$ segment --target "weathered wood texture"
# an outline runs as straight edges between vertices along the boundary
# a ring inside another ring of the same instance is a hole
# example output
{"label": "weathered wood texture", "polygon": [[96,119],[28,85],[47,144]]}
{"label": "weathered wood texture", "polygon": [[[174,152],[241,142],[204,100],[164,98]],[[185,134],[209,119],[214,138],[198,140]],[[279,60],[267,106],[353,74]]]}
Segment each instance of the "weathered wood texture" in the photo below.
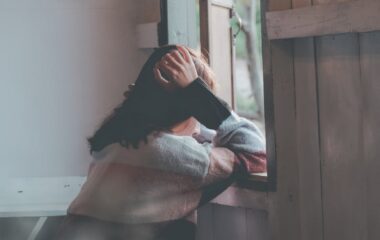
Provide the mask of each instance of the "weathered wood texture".
{"label": "weathered wood texture", "polygon": [[325,240],[342,239],[366,239],[366,189],[362,139],[362,101],[360,77],[360,67],[358,59],[359,53],[358,34],[346,34],[333,37],[324,37],[317,39],[318,81],[319,92],[320,118],[321,158],[323,169],[323,188]]}
{"label": "weathered wood texture", "polygon": [[197,210],[197,228],[196,239],[199,240],[213,240],[214,238],[213,217],[214,219],[213,210],[213,205],[211,204],[207,204]]}
{"label": "weathered wood texture", "polygon": [[361,76],[363,103],[362,111],[363,119],[363,160],[358,159],[365,165],[361,166],[365,170],[361,173],[368,178],[366,187],[367,191],[367,208],[368,214],[367,218],[368,222],[368,240],[375,240],[380,239],[380,196],[379,187],[380,165],[380,147],[379,149],[380,137],[379,123],[380,121],[380,83],[379,79],[380,73],[380,32],[375,33],[366,33],[360,35],[360,58]]}
{"label": "weathered wood texture", "polygon": [[[297,155],[299,174],[299,195],[300,235],[301,239],[316,240],[323,240],[323,227],[321,189],[321,179],[319,137],[319,126],[317,86],[316,66],[315,57],[315,44],[313,38],[304,38],[294,40],[294,71],[296,99],[297,151]],[[311,0],[293,0],[293,8],[308,6],[312,4]]]}
{"label": "weathered wood texture", "polygon": [[197,240],[229,240],[233,239],[242,240],[269,240],[269,229],[268,215],[267,211],[224,206],[213,204],[208,204],[200,209],[198,213],[198,219]]}
{"label": "weathered wood texture", "polygon": [[[362,97],[361,72],[359,58],[360,54],[359,37],[357,33],[339,35],[316,38],[316,50],[320,122],[320,134],[322,173],[322,190],[324,225],[324,240],[345,239],[349,240],[362,239],[367,239],[366,177],[363,153],[362,122]],[[335,3],[332,1],[316,0],[314,4]]]}
{"label": "weathered wood texture", "polygon": [[277,183],[277,192],[270,194],[270,202],[269,209],[272,226],[275,230],[275,239],[299,239],[299,213],[298,208],[299,204],[298,189],[298,168],[296,154],[296,138],[295,103],[294,68],[292,59],[293,51],[293,45],[292,41],[285,41],[281,42],[276,42],[271,44],[272,60],[272,71],[273,85],[275,129],[276,139]]}
{"label": "weathered wood texture", "polygon": [[[291,40],[287,41],[275,41],[269,42],[265,40],[266,34],[264,31],[263,53],[264,55],[264,86],[272,85],[273,89],[273,110],[275,142],[276,159],[277,167],[277,192],[270,194],[269,212],[269,216],[272,234],[271,238],[276,239],[300,239],[298,201],[298,169],[296,151],[295,90],[293,56],[293,43]],[[291,8],[292,2],[289,0],[274,0],[270,1],[262,1],[263,8],[268,11],[283,10]],[[265,100],[268,102],[268,96]]]}
{"label": "weathered wood texture", "polygon": [[[353,240],[376,240],[380,238],[380,195],[378,189],[380,170],[379,152],[380,132],[377,127],[380,120],[380,109],[378,105],[380,101],[380,82],[378,81],[380,61],[380,32],[364,33],[349,33],[322,37],[318,36],[293,40],[278,40],[264,43],[264,72],[266,86],[273,86],[272,95],[267,95],[266,104],[273,102],[273,119],[272,123],[276,149],[277,169],[277,192],[269,194],[269,208],[270,234],[272,239]],[[325,4],[327,8],[341,1],[321,0],[296,0],[290,1],[278,0],[262,1],[267,10],[271,11]],[[363,0],[339,4],[344,8],[338,11],[344,16],[351,6],[363,6],[370,1]],[[367,25],[366,19],[373,11],[360,13],[365,19],[361,22]],[[338,25],[345,25],[345,21],[340,21]]]}
{"label": "weathered wood texture", "polygon": [[246,218],[247,236],[247,240],[269,240],[270,238],[270,231],[268,217],[268,213],[265,211],[261,211],[249,209],[246,212]]}
{"label": "weathered wood texture", "polygon": [[[376,0],[363,0],[361,1],[336,2],[331,1],[331,3],[317,6],[281,11],[268,12],[266,16],[267,20],[268,33],[269,39],[280,39],[302,37],[319,36],[333,34],[352,32],[367,32],[380,30],[380,16],[379,11],[380,5],[380,1]],[[314,1],[319,3],[322,1]]]}
{"label": "weathered wood texture", "polygon": [[[287,130],[276,130],[276,149],[278,173],[278,192],[272,195],[270,211],[271,223],[274,239],[322,239],[326,240],[345,239],[351,240],[362,239],[376,240],[380,238],[380,195],[377,190],[379,181],[380,169],[379,159],[380,155],[377,144],[380,140],[380,132],[377,126],[380,121],[379,99],[380,85],[378,80],[380,61],[380,33],[375,32],[366,34],[349,33],[329,36],[305,38],[289,40],[275,40],[270,43],[271,71],[266,74],[273,75],[275,116],[274,120],[277,126],[279,120],[287,119],[282,127],[292,129],[296,124],[296,147],[287,149],[297,153],[297,163],[290,161],[296,169],[297,180],[292,180],[292,176],[282,177],[287,168],[281,164],[281,159],[292,154],[280,151],[282,146],[289,144],[288,140],[280,136]],[[288,78],[288,85],[294,84],[296,118],[281,116],[288,114],[277,109],[287,105],[278,98],[276,72],[281,73],[282,80]],[[363,27],[370,26],[366,18],[379,8],[375,7],[376,3],[364,0],[347,3],[340,3],[339,16],[345,16],[350,7],[357,6],[363,7],[361,12]],[[341,1],[321,0],[293,0],[292,6],[286,6],[286,2],[273,0],[268,2],[283,8],[270,10],[279,10],[323,4],[327,8]],[[294,189],[298,204],[292,210],[279,201],[282,193]],[[294,71],[284,71],[289,64],[283,64],[286,58],[293,63]],[[348,16],[349,21],[360,15],[356,12],[354,16]],[[300,217],[283,218],[292,213]],[[347,27],[344,21],[339,21],[339,26]],[[281,181],[295,185],[288,188]],[[286,26],[290,28],[297,27],[299,23]],[[364,10],[371,5],[375,10]],[[277,46],[287,45],[286,49],[282,49]],[[286,57],[278,53],[279,48]]]}
{"label": "weathered wood texture", "polygon": [[246,210],[242,208],[229,207],[217,205],[213,205],[214,211],[213,225],[214,229],[214,240],[220,240],[241,239],[247,239],[246,215]]}

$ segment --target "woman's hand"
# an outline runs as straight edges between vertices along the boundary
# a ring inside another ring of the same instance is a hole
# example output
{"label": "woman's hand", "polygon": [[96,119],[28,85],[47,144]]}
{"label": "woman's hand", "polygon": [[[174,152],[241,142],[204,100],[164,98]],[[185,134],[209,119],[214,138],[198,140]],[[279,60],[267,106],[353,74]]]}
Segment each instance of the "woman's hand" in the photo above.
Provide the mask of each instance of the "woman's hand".
{"label": "woman's hand", "polygon": [[[198,76],[194,63],[190,54],[185,47],[177,46],[178,50],[174,50],[171,52],[164,55],[160,61],[155,65],[154,70],[154,74],[157,81],[162,87],[168,90],[172,90],[178,87],[184,88],[194,81]],[[166,79],[162,76],[161,71],[171,78],[170,79]]]}

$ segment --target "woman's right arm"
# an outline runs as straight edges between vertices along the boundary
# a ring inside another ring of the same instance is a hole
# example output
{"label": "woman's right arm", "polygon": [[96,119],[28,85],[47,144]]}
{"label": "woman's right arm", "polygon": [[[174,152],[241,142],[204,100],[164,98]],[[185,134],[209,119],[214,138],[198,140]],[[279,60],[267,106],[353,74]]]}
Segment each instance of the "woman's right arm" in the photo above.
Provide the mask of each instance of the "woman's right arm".
{"label": "woman's right arm", "polygon": [[[262,135],[259,130],[253,123],[246,119],[240,117],[231,110],[228,105],[214,95],[203,81],[198,78],[187,87],[183,89],[181,95],[183,96],[184,106],[198,121],[208,128],[216,130],[216,134],[212,142],[208,142],[200,143],[190,136],[185,137],[181,136],[168,135],[157,142],[165,146],[160,149],[168,149],[164,152],[160,152],[160,159],[174,159],[170,162],[175,162],[175,159],[180,162],[177,169],[178,173],[192,176],[197,187],[202,193],[199,205],[209,201],[225,189],[236,180],[237,176],[257,172],[265,172],[266,168],[266,164],[265,143]],[[176,155],[179,151],[181,155]]]}
{"label": "woman's right arm", "polygon": [[265,142],[262,134],[255,124],[248,120],[239,116],[222,100],[217,97],[210,91],[205,83],[199,77],[188,86],[189,87],[184,88],[181,94],[185,102],[184,105],[191,114],[201,123],[208,128],[216,130],[216,135],[213,140],[213,147],[219,147],[226,148],[234,153],[239,165],[247,172],[252,173],[266,171],[266,161],[262,161],[258,159],[265,158]]}
{"label": "woman's right arm", "polygon": [[216,130],[216,134],[211,145],[209,154],[210,162],[208,172],[204,179],[203,185],[206,187],[203,192],[201,203],[209,201],[224,190],[235,180],[237,175],[247,175],[251,173],[266,172],[266,151],[264,138],[259,129],[250,121],[244,118],[239,117],[226,103],[214,95],[200,78],[198,78],[184,89],[182,94],[186,101],[185,105],[193,116],[200,122],[208,128]]}
{"label": "woman's right arm", "polygon": [[[216,135],[213,142],[200,144],[195,141],[191,144],[190,142],[183,146],[183,153],[188,156],[184,159],[190,167],[195,163],[201,163],[204,159],[208,164],[208,169],[202,173],[202,186],[212,190],[205,190],[206,200],[222,190],[215,189],[222,189],[234,180],[234,173],[243,174],[255,172],[264,172],[266,169],[266,164],[265,145],[263,137],[257,127],[251,122],[235,114],[227,104],[212,93],[205,82],[197,76],[194,64],[187,50],[179,46],[177,51],[167,54],[154,70],[156,78],[159,84],[170,91],[174,89],[178,91],[178,101],[182,101],[185,111],[194,117],[207,128],[216,130]],[[160,70],[163,70],[167,75],[172,76],[171,82],[161,77]],[[178,147],[172,151],[178,151]],[[171,146],[178,146],[176,143]]]}

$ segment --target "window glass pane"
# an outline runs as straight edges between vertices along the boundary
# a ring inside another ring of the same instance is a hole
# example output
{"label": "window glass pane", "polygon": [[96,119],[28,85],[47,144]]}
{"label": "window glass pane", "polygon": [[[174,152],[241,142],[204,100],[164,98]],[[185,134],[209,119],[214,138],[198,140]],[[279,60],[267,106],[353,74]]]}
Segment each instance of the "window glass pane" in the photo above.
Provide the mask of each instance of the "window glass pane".
{"label": "window glass pane", "polygon": [[[265,131],[264,122],[263,78],[262,57],[261,24],[260,0],[235,0],[235,10],[242,21],[242,26],[240,31],[236,38],[236,62],[235,67],[236,101],[237,113],[254,121],[259,125],[263,132]],[[235,33],[239,32],[239,25],[236,20],[232,24]]]}

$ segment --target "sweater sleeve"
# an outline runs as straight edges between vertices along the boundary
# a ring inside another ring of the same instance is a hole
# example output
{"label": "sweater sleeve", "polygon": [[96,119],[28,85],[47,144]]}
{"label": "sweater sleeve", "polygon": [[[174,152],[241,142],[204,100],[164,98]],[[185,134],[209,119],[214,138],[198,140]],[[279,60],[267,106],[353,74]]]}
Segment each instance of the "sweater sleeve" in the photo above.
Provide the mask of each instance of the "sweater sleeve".
{"label": "sweater sleeve", "polygon": [[217,129],[224,120],[228,118],[231,114],[231,108],[224,101],[213,94],[210,90],[206,84],[201,78],[196,78],[190,85],[183,89],[179,93],[180,97],[179,99],[183,101],[184,110],[193,116],[200,122],[208,128],[213,129]]}
{"label": "sweater sleeve", "polygon": [[[156,140],[160,147],[155,155],[166,163],[160,163],[160,167],[164,167],[166,170],[171,169],[175,173],[191,177],[194,184],[191,189],[201,192],[201,197],[199,201],[199,206],[211,200],[222,192],[230,185],[240,177],[247,174],[266,171],[266,164],[265,145],[263,137],[258,128],[248,120],[240,117],[232,111],[230,116],[222,122],[220,126],[215,130],[203,129],[209,135],[204,137],[203,141],[198,141],[194,138],[189,136],[178,136],[167,134],[161,138]],[[185,191],[191,191],[190,189]]]}
{"label": "sweater sleeve", "polygon": [[264,138],[260,131],[255,124],[248,120],[237,115],[226,102],[214,95],[209,89],[207,85],[201,78],[198,78],[184,89],[182,95],[185,100],[184,105],[187,110],[206,128],[202,128],[205,139],[209,138],[213,130],[216,130],[216,135],[213,141],[213,146],[226,148],[234,153],[236,158],[237,164],[244,173],[258,172],[262,172],[266,170],[265,151],[265,143]]}
{"label": "sweater sleeve", "polygon": [[236,180],[238,176],[258,172],[266,172],[265,140],[257,126],[247,119],[240,117],[224,102],[209,91],[201,79],[197,79],[184,90],[183,95],[186,99],[186,109],[204,126],[202,130],[202,136],[178,136],[167,134],[156,141],[158,151],[155,155],[161,160],[166,162],[166,164],[160,163],[160,166],[166,169],[171,169],[177,173],[192,177],[192,181],[198,185],[195,188],[202,192],[200,201],[200,205],[209,201],[220,193]]}

